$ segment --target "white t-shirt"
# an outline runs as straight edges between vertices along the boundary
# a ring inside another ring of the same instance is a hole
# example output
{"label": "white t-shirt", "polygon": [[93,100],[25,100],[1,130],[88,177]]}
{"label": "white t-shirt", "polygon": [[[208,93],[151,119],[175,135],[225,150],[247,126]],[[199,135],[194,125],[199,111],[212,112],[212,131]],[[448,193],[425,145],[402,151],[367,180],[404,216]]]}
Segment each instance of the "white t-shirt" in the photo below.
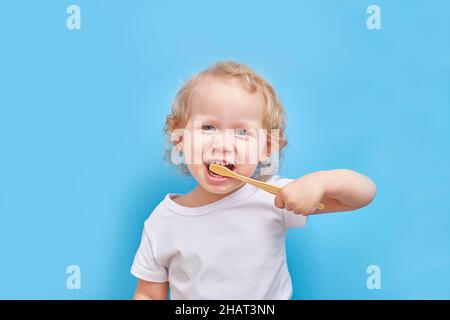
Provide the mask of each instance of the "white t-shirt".
{"label": "white t-shirt", "polygon": [[[235,192],[213,203],[195,208],[182,206],[171,199],[175,194],[169,193],[154,210],[145,222],[142,239],[131,269],[133,275],[144,280],[154,282],[169,282],[170,290],[170,299],[256,299],[290,299],[292,295],[292,286],[286,260],[285,245],[285,237],[288,227],[304,227],[307,217],[274,207],[274,196],[249,184],[246,184]],[[268,178],[266,182],[282,187],[293,180],[274,175]]]}

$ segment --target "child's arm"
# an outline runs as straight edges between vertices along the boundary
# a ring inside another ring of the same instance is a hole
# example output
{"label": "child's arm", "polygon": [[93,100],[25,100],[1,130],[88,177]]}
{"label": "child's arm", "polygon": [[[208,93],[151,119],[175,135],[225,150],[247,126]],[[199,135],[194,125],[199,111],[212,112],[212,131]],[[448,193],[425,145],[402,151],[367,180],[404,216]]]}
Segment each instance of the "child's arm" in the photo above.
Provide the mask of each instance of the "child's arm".
{"label": "child's arm", "polygon": [[150,282],[139,279],[135,293],[133,299],[136,300],[167,300],[168,288],[168,282],[158,283],[160,282]]}
{"label": "child's arm", "polygon": [[[373,199],[376,193],[376,187],[373,181],[367,177],[354,171],[345,169],[338,169],[334,170],[319,171],[308,174],[293,181],[283,187],[277,195],[275,199],[275,206],[299,214],[307,215],[311,214],[354,210],[368,205]],[[320,203],[325,204],[325,209],[316,211]]]}

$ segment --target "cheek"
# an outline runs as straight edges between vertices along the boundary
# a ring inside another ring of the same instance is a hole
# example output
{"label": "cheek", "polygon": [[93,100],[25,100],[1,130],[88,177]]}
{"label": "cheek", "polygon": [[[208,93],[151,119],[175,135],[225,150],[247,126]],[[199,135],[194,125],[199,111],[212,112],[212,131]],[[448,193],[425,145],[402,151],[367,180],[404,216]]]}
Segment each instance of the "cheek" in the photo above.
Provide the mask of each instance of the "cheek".
{"label": "cheek", "polygon": [[268,142],[267,137],[266,135],[261,135],[258,139],[258,151],[259,156],[260,156],[264,155],[267,151]]}
{"label": "cheek", "polygon": [[187,165],[189,169],[189,170],[191,173],[195,178],[199,178],[204,174],[203,169],[204,171],[204,165],[202,164],[189,164]]}
{"label": "cheek", "polygon": [[258,147],[257,140],[253,138],[249,138],[248,140],[238,140],[236,144],[237,153],[238,159],[238,164],[243,165],[257,166],[259,160],[258,151]]}
{"label": "cheek", "polygon": [[203,151],[205,147],[205,140],[202,135],[196,134],[191,134],[185,141],[183,145],[183,149],[185,160],[188,166],[190,165],[196,166],[203,164]]}
{"label": "cheek", "polygon": [[241,164],[240,166],[239,164],[235,171],[239,174],[247,177],[251,177],[255,171],[257,167],[257,164]]}

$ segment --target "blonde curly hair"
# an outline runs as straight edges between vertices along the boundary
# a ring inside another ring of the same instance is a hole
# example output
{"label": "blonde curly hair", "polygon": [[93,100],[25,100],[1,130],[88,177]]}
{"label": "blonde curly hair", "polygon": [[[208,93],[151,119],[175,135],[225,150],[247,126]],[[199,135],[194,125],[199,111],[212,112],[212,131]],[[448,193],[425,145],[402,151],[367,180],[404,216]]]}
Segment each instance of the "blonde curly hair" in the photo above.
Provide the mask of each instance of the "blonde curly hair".
{"label": "blonde curly hair", "polygon": [[[287,121],[284,108],[275,91],[268,81],[263,78],[246,65],[230,61],[219,62],[196,74],[186,81],[183,84],[177,93],[175,99],[172,104],[171,112],[166,118],[164,129],[165,139],[169,147],[166,151],[165,156],[165,160],[171,164],[172,149],[175,144],[173,133],[176,130],[184,129],[189,119],[189,106],[193,90],[200,81],[207,75],[236,79],[240,80],[246,90],[251,93],[257,92],[262,96],[265,104],[265,113],[263,117],[263,128],[267,130],[268,142],[267,150],[270,155],[272,152],[270,145],[272,131],[276,129],[278,142],[278,151],[281,156],[281,151],[287,144],[287,139],[284,132],[286,127]],[[182,173],[186,175],[191,175],[185,164],[179,164],[179,168]]]}

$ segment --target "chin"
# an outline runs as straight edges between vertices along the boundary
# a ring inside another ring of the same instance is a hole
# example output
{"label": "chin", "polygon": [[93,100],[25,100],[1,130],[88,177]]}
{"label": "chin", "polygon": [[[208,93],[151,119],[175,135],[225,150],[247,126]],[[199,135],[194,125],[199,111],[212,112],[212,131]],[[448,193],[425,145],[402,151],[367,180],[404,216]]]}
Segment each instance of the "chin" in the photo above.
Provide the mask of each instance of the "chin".
{"label": "chin", "polygon": [[218,194],[225,194],[229,193],[242,186],[243,182],[235,181],[239,183],[235,184],[224,186],[220,186],[210,185],[206,183],[203,183],[202,186],[205,190],[211,193]]}

